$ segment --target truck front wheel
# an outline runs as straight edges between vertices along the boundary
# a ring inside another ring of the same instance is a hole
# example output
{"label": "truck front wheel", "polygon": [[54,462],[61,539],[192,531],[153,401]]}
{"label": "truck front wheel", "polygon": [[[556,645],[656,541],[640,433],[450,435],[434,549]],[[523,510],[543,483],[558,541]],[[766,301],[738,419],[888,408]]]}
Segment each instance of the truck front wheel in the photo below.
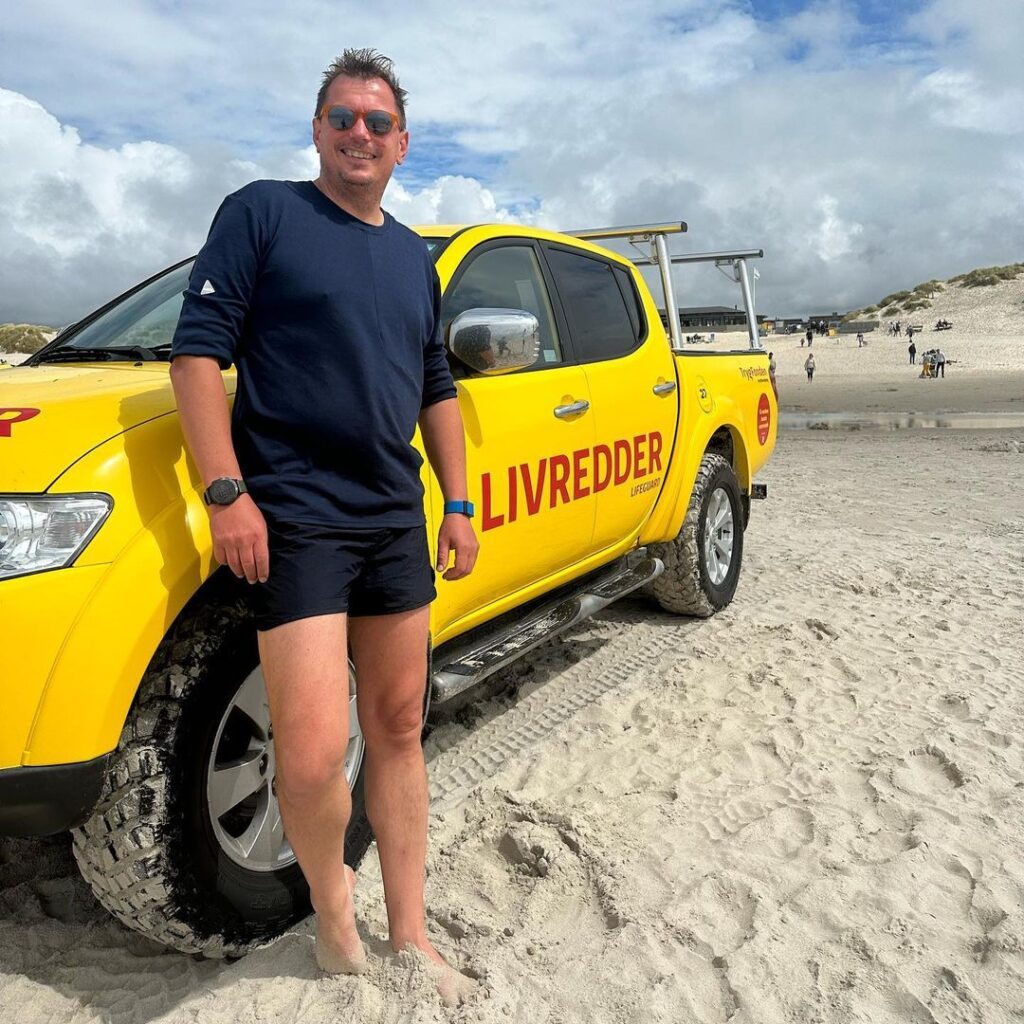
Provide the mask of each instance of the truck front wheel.
{"label": "truck front wheel", "polygon": [[[241,601],[207,603],[191,614],[184,614],[153,658],[109,767],[99,803],[91,818],[74,832],[74,852],[82,873],[101,903],[125,925],[177,950],[213,957],[238,956],[310,913],[309,890],[283,830],[275,792],[273,736],[253,623]],[[354,805],[345,845],[346,862],[356,866],[373,838],[363,808],[364,745],[356,712],[354,678],[350,665],[350,732],[345,767]]]}
{"label": "truck front wheel", "polygon": [[665,562],[665,571],[653,582],[652,591],[659,604],[668,612],[707,618],[730,603],[736,591],[742,559],[744,516],[740,488],[731,464],[722,456],[711,452],[705,454],[700,465],[683,525],[677,537],[672,542],[650,544],[650,553]]}

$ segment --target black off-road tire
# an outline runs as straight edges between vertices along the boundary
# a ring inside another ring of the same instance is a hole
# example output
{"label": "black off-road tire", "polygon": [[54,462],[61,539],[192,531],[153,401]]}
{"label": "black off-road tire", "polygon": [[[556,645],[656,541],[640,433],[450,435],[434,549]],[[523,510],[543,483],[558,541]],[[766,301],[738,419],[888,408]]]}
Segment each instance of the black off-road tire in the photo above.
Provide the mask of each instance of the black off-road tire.
{"label": "black off-road tire", "polygon": [[[214,958],[240,956],[310,914],[309,889],[296,862],[275,871],[248,871],[225,855],[213,834],[206,803],[205,777],[218,722],[241,683],[258,663],[256,631],[243,599],[230,595],[185,612],[158,649],[145,676],[107,772],[101,797],[91,818],[73,833],[73,850],[81,872],[102,905],[125,925],[173,949]],[[353,812],[345,843],[346,862],[357,866],[373,838],[363,807],[363,768],[352,786]]]}
{"label": "black off-road tire", "polygon": [[[738,582],[742,559],[745,516],[740,488],[731,464],[721,454],[705,453],[699,467],[689,505],[680,533],[672,542],[649,544],[650,553],[665,563],[665,571],[651,583],[651,592],[662,608],[673,613],[705,618],[714,614],[732,601]],[[733,541],[732,558],[724,579],[716,585],[710,578],[702,542],[711,497],[718,489],[723,492],[731,506],[733,525]]]}

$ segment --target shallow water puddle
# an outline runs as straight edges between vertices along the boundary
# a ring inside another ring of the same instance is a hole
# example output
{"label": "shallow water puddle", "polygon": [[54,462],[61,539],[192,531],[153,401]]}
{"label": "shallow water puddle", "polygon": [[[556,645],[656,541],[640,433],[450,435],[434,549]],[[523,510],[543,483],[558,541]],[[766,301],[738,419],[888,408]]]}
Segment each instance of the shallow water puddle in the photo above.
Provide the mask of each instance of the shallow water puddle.
{"label": "shallow water puddle", "polygon": [[885,413],[871,414],[844,412],[830,413],[814,413],[782,412],[779,416],[780,427],[785,430],[824,430],[847,431],[872,430],[892,431],[899,430],[946,428],[967,430],[980,429],[1024,429],[1024,413],[941,413],[929,414],[907,413]]}

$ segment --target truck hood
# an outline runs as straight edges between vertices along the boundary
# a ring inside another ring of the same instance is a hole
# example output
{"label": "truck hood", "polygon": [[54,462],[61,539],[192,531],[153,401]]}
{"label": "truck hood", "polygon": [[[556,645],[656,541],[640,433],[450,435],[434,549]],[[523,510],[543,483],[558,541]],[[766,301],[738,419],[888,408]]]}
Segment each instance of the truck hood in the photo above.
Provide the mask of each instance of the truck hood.
{"label": "truck hood", "polygon": [[99,444],[142,423],[175,410],[176,405],[169,377],[169,363],[159,363],[136,366],[129,363],[92,364],[17,367],[0,375],[0,493],[37,493],[45,491],[68,467]]}

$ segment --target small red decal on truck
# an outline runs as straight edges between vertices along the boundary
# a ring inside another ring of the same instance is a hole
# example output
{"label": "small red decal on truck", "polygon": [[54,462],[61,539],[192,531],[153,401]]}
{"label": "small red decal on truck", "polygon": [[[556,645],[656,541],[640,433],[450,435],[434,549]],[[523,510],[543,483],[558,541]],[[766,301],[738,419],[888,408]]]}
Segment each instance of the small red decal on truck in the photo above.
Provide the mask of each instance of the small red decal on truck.
{"label": "small red decal on truck", "polygon": [[33,418],[39,414],[41,410],[34,408],[0,408],[0,437],[11,437],[13,424]]}
{"label": "small red decal on truck", "polygon": [[762,393],[758,402],[757,430],[758,440],[762,446],[766,444],[770,432],[771,416],[770,403],[767,393]]}

